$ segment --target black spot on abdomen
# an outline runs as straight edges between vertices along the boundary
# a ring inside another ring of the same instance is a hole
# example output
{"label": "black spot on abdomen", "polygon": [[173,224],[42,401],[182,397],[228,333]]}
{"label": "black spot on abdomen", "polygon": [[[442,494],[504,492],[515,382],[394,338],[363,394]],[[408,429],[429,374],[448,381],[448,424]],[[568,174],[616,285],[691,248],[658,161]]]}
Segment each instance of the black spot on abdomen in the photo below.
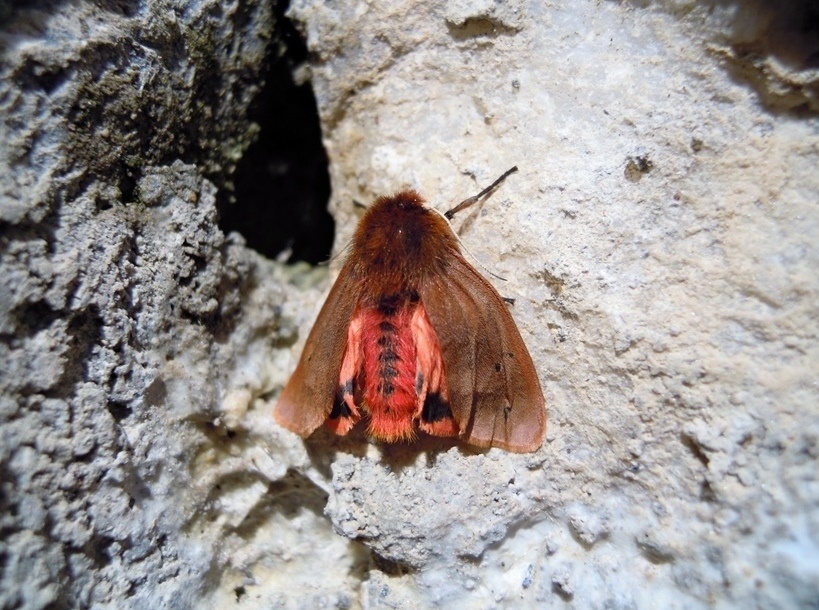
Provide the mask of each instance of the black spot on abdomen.
{"label": "black spot on abdomen", "polygon": [[449,404],[443,400],[439,393],[436,393],[427,395],[422,411],[421,417],[426,422],[431,423],[452,417],[452,413]]}
{"label": "black spot on abdomen", "polygon": [[352,413],[345,401],[345,396],[353,394],[354,388],[354,384],[352,378],[344,384],[337,387],[332,409],[329,418],[350,417]]}

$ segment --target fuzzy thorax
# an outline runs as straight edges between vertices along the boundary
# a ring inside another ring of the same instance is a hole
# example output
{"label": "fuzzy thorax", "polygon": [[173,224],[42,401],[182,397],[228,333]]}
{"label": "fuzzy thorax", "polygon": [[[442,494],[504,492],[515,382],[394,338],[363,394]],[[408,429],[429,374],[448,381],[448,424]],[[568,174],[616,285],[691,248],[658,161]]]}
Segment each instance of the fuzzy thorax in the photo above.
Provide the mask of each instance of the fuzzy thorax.
{"label": "fuzzy thorax", "polygon": [[351,260],[360,262],[354,269],[365,296],[376,296],[394,294],[414,289],[428,277],[440,273],[453,253],[459,251],[457,240],[447,222],[443,217],[423,205],[424,200],[415,191],[404,191],[390,197],[382,197],[376,200],[362,218],[354,236],[350,255]]}

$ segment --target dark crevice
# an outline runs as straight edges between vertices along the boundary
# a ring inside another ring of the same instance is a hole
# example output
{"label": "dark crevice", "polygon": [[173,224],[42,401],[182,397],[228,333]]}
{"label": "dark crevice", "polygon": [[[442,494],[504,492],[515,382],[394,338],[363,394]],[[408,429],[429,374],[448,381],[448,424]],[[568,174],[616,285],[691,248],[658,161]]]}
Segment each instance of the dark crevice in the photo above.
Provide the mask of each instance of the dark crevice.
{"label": "dark crevice", "polygon": [[66,363],[60,384],[68,391],[73,392],[75,385],[94,378],[90,370],[92,363],[92,357],[95,347],[101,344],[105,324],[98,307],[95,305],[91,305],[77,312],[69,321],[68,330],[71,357]]}
{"label": "dark crevice", "polygon": [[[792,69],[799,70],[809,70],[819,67],[819,4],[814,0],[791,0],[787,2],[779,2],[775,0],[756,0],[752,2],[737,4],[734,20],[733,44],[740,53],[763,53],[772,55]],[[753,28],[752,42],[747,42],[749,28]],[[720,4],[727,4],[726,0],[720,0]],[[730,3],[731,8],[734,9],[734,3]]]}
{"label": "dark crevice", "polygon": [[40,301],[24,303],[14,309],[13,315],[17,322],[17,329],[16,338],[25,337],[31,337],[44,330],[50,327],[56,320],[60,318],[63,312],[55,311],[47,301],[43,300],[38,300]]}
{"label": "dark crevice", "polygon": [[710,460],[705,452],[697,440],[687,434],[683,433],[681,436],[681,440],[683,444],[700,462],[704,467],[708,467]]}
{"label": "dark crevice", "polygon": [[415,573],[415,569],[409,564],[396,559],[385,557],[370,549],[370,556],[373,567],[390,576],[397,577]]}
{"label": "dark crevice", "polygon": [[700,483],[700,487],[699,500],[703,502],[714,503],[718,499],[713,487],[711,486],[710,482],[704,479]]}
{"label": "dark crevice", "polygon": [[282,479],[270,483],[268,490],[268,496],[272,507],[279,512],[289,517],[293,517],[298,514],[300,510],[307,509],[311,511],[318,517],[323,517],[328,498],[327,492],[319,487],[308,478],[296,470],[290,469]]}
{"label": "dark crevice", "polygon": [[517,33],[517,28],[507,25],[501,21],[486,17],[471,17],[460,23],[447,22],[447,28],[451,37],[458,42],[473,40],[487,39],[492,40],[504,36],[511,36]]}
{"label": "dark crevice", "polygon": [[[774,0],[754,0],[738,3],[731,0],[714,0],[714,4],[729,7],[733,15],[733,26],[726,35],[733,52],[724,56],[728,70],[734,79],[753,88],[759,96],[760,101],[768,110],[801,118],[814,117],[819,111],[819,87],[810,75],[819,65],[819,4],[814,0],[792,0],[785,2]],[[778,65],[784,66],[784,72],[776,67]]]}
{"label": "dark crevice", "polygon": [[276,19],[277,34],[274,38],[284,48],[281,53],[276,49],[271,50],[270,68],[265,76],[265,85],[250,110],[250,118],[261,127],[258,138],[249,148],[237,166],[234,178],[235,190],[232,200],[220,202],[220,227],[226,232],[237,231],[244,237],[248,246],[268,257],[276,257],[287,249],[291,249],[290,262],[305,261],[315,264],[329,259],[334,233],[334,224],[327,210],[330,188],[327,157],[322,144],[316,100],[310,82],[300,84],[295,81],[293,71],[307,59],[307,49],[294,26],[284,15],[289,5],[287,1],[278,3]]}
{"label": "dark crevice", "polygon": [[131,406],[126,403],[119,401],[110,401],[105,404],[108,410],[116,422],[120,422],[130,416],[132,412]]}
{"label": "dark crevice", "polygon": [[83,554],[89,559],[97,570],[100,570],[111,564],[112,558],[112,548],[117,541],[116,539],[110,536],[96,534],[91,537],[82,550]]}

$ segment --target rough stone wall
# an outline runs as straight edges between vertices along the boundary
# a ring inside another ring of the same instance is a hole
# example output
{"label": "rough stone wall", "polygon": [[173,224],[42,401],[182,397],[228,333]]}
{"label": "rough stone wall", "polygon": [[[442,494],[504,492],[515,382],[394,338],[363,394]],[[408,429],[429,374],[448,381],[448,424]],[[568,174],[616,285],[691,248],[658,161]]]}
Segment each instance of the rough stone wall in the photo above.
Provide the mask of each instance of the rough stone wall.
{"label": "rough stone wall", "polygon": [[290,12],[306,34],[333,179],[338,251],[350,239],[358,202],[411,185],[440,209],[473,193],[510,165],[521,167],[488,202],[455,222],[464,245],[483,267],[507,279],[498,289],[517,300],[513,311],[541,376],[550,413],[547,441],[538,453],[472,452],[441,439],[390,448],[318,433],[306,443],[276,426],[269,415],[327,288],[324,270],[288,269],[259,257],[216,227],[214,191],[254,133],[244,117],[268,48],[271,13],[267,4],[210,1],[119,3],[115,11],[77,0],[12,11],[3,32],[0,305],[2,407],[0,433],[0,598],[4,607],[608,607],[815,607],[819,598],[819,427],[817,321],[819,314],[819,172],[817,40],[808,3],[670,2],[645,3],[439,2],[342,3],[294,2]]}
{"label": "rough stone wall", "polygon": [[819,530],[817,356],[819,189],[819,125],[816,12],[808,3],[565,3],[464,1],[420,9],[415,2],[392,3],[377,10],[300,1],[294,7],[316,56],[314,78],[329,147],[341,246],[351,235],[351,204],[407,185],[416,188],[441,209],[474,192],[513,163],[521,168],[483,208],[457,223],[464,244],[484,267],[508,279],[500,289],[517,298],[514,312],[540,372],[550,410],[547,444],[532,456],[409,453],[340,456],[333,465],[333,490],[327,512],[337,532],[361,540],[394,568],[371,572],[363,593],[374,607],[426,605],[481,607],[546,604],[579,607],[813,607],[819,599]]}
{"label": "rough stone wall", "polygon": [[254,134],[245,117],[268,56],[273,21],[270,3],[198,2],[91,2],[77,1],[4,4],[0,88],[0,340],[0,608],[194,607],[205,590],[215,563],[213,546],[186,542],[185,528],[201,499],[191,493],[191,462],[200,448],[213,444],[210,428],[237,345],[244,351],[254,342],[247,325],[275,324],[274,298],[250,318],[241,310],[254,281],[254,259],[237,238],[226,239],[216,225],[216,186],[203,176],[225,177]]}

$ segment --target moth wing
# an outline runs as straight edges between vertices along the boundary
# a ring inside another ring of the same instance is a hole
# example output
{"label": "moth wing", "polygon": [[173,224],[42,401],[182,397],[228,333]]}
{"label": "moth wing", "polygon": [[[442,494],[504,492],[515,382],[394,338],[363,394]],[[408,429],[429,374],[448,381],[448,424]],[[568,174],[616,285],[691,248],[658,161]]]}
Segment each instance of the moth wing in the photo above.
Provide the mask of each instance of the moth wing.
{"label": "moth wing", "polygon": [[307,437],[326,420],[331,411],[339,386],[339,374],[346,346],[349,326],[359,296],[358,285],[351,271],[349,260],[341,270],[309,334],[296,369],[282,392],[274,409],[274,417],[279,424],[303,437]]}
{"label": "moth wing", "polygon": [[511,315],[502,299],[492,285],[471,266],[458,252],[448,259],[446,271],[426,281],[419,294],[439,338],[449,391],[450,407],[453,417],[459,426],[461,439],[476,446],[501,448],[515,452],[533,452],[542,444],[546,422],[545,401],[533,362]]}

